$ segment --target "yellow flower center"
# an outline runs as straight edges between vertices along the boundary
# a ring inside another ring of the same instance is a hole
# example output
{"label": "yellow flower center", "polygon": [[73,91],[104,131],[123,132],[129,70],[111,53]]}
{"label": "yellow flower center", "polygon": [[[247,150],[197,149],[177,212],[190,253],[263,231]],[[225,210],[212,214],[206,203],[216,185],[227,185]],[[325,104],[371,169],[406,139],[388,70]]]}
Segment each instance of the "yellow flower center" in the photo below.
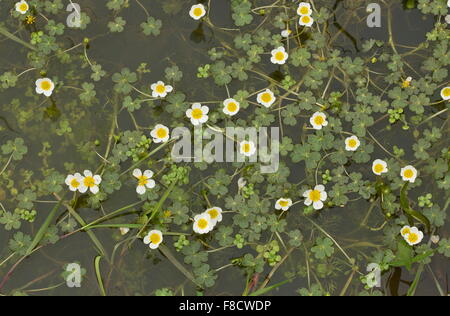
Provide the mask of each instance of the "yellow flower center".
{"label": "yellow flower center", "polygon": [[145,176],[143,175],[138,178],[138,182],[139,186],[144,186],[148,184],[148,178]]}
{"label": "yellow flower center", "polygon": [[243,150],[245,153],[249,153],[251,150],[251,145],[249,143],[245,143],[243,146]]}
{"label": "yellow flower center", "polygon": [[80,184],[77,179],[73,179],[71,182],[71,186],[74,188],[78,188],[80,185]]}
{"label": "yellow flower center", "polygon": [[196,8],[193,10],[193,14],[197,17],[201,16],[203,13],[203,9],[201,8]]}
{"label": "yellow flower center", "polygon": [[26,23],[29,24],[33,24],[35,22],[36,18],[33,16],[27,16],[26,19]]}
{"label": "yellow flower center", "polygon": [[299,9],[299,13],[302,15],[306,15],[309,14],[309,10],[308,7],[304,6]]}
{"label": "yellow flower center", "polygon": [[413,233],[409,233],[407,238],[410,243],[416,243],[419,239],[419,238],[418,234]]}
{"label": "yellow flower center", "polygon": [[219,215],[219,213],[217,209],[211,209],[213,210],[209,210],[208,213],[211,217],[212,219],[216,219]]}
{"label": "yellow flower center", "polygon": [[261,95],[261,100],[265,103],[269,103],[272,99],[272,95],[270,93],[266,92]]}
{"label": "yellow flower center", "polygon": [[348,142],[349,147],[353,148],[357,147],[357,141],[354,139],[350,139]]}
{"label": "yellow flower center", "polygon": [[150,236],[150,240],[152,244],[157,244],[161,242],[161,236],[159,234],[155,233]]}
{"label": "yellow flower center", "polygon": [[165,92],[166,90],[165,86],[161,84],[157,85],[155,88],[156,92],[160,93],[160,94]]}
{"label": "yellow flower center", "polygon": [[281,207],[287,207],[289,204],[290,203],[286,200],[281,200],[279,203]]}
{"label": "yellow flower center", "polygon": [[41,89],[47,91],[51,89],[51,84],[50,82],[46,80],[47,81],[42,81],[41,84]]}
{"label": "yellow flower center", "polygon": [[446,97],[450,97],[450,87],[447,87],[443,89],[443,95]]}
{"label": "yellow flower center", "polygon": [[192,117],[197,120],[201,119],[203,116],[203,112],[202,110],[197,108],[198,109],[194,109],[192,112]]}
{"label": "yellow flower center", "polygon": [[90,188],[95,186],[95,181],[93,177],[89,176],[84,178],[84,184],[85,186]]}
{"label": "yellow flower center", "polygon": [[321,193],[320,191],[316,190],[312,190],[309,195],[310,199],[314,202],[316,202],[320,201]]}
{"label": "yellow flower center", "polygon": [[27,11],[28,9],[28,4],[24,3],[22,3],[19,7],[20,11]]}
{"label": "yellow flower center", "polygon": [[278,61],[283,61],[285,57],[285,54],[282,52],[277,52],[275,55],[275,59]]}
{"label": "yellow flower center", "polygon": [[198,222],[198,227],[203,230],[207,228],[208,226],[208,221],[205,219],[200,219]]}
{"label": "yellow flower center", "polygon": [[409,179],[412,178],[413,178],[414,174],[414,172],[410,169],[408,169],[404,171],[404,177]]}
{"label": "yellow flower center", "polygon": [[311,22],[311,18],[308,16],[306,15],[301,18],[301,19],[303,23],[308,24]]}
{"label": "yellow flower center", "polygon": [[402,88],[406,88],[410,87],[411,82],[408,80],[406,80],[404,81],[402,86],[404,87]]}
{"label": "yellow flower center", "polygon": [[377,173],[382,173],[384,170],[385,169],[383,165],[381,164],[376,164],[374,167],[374,171]]}
{"label": "yellow flower center", "polygon": [[411,231],[410,228],[405,228],[401,231],[401,235],[403,236],[407,236],[405,235],[410,234]]}
{"label": "yellow flower center", "polygon": [[157,134],[157,137],[161,139],[166,138],[168,134],[166,129],[162,128],[159,128],[157,131],[156,136]]}
{"label": "yellow flower center", "polygon": [[314,118],[314,121],[317,126],[318,125],[323,125],[323,124],[325,121],[323,117],[324,116],[318,115]]}
{"label": "yellow flower center", "polygon": [[232,112],[232,113],[237,111],[237,104],[233,102],[230,102],[227,107],[228,111],[231,112]]}

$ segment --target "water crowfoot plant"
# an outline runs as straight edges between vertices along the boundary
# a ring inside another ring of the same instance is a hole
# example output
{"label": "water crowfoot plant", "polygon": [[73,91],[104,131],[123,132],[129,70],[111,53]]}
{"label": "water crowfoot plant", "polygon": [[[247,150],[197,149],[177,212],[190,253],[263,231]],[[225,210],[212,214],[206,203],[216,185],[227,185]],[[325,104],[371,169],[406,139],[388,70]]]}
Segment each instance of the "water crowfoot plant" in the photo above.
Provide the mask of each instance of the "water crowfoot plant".
{"label": "water crowfoot plant", "polygon": [[[449,139],[449,28],[445,21],[449,8],[446,0],[380,1],[381,28],[367,27],[367,7],[374,1],[282,0],[180,1],[86,1],[80,4],[78,26],[72,24],[64,1],[3,1],[0,16],[0,95],[0,295],[374,295],[445,295],[449,263],[450,148]],[[66,287],[74,265],[80,267],[81,288]],[[278,157],[277,168],[263,171],[272,156]]]}

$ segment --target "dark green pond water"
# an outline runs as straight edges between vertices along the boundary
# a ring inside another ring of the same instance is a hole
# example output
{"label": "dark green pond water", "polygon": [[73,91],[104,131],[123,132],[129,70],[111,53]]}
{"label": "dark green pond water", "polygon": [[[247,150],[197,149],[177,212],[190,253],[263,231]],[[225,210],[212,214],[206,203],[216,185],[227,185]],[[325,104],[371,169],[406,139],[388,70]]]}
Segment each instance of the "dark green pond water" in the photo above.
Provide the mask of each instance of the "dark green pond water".
{"label": "dark green pond water", "polygon": [[[90,59],[100,63],[108,74],[119,72],[124,66],[135,70],[144,61],[152,71],[143,75],[137,88],[147,91],[150,84],[162,78],[165,69],[173,64],[183,70],[183,78],[176,86],[177,90],[189,93],[189,100],[221,100],[227,97],[226,90],[196,78],[198,67],[210,62],[206,51],[232,41],[239,31],[223,31],[194,21],[186,14],[193,1],[167,0],[142,1],[151,16],[161,19],[163,24],[159,37],[143,36],[139,26],[146,18],[145,11],[134,1],[119,14],[127,21],[125,32],[110,34],[106,25],[112,18],[111,12],[105,9],[103,1],[79,1],[82,9],[93,20],[86,30],[69,30],[60,40],[69,48],[86,37],[92,39],[88,54]],[[100,140],[99,153],[104,153],[113,117],[111,100],[107,97],[113,86],[109,78],[96,83],[98,105],[81,109],[88,112],[86,122],[72,139],[49,134],[48,121],[30,118],[24,130],[9,109],[13,98],[26,102],[33,90],[25,88],[23,81],[33,82],[33,75],[24,75],[18,87],[2,91],[0,96],[1,142],[17,137],[24,138],[28,148],[28,155],[14,170],[24,169],[39,172],[43,161],[34,159],[42,149],[42,141],[51,142],[54,153],[49,162],[52,167],[64,173],[64,163],[74,163],[78,169],[89,168],[94,170],[101,161],[84,161],[75,145],[88,141]],[[80,232],[43,248],[21,262],[7,280],[0,293],[6,295],[15,290],[46,289],[41,291],[27,293],[42,295],[99,295],[93,260],[98,254],[86,232]],[[156,289],[171,288],[178,294],[195,295],[197,289],[161,252],[149,252],[147,246],[138,241],[129,249],[118,246],[112,266],[102,260],[101,270],[108,295],[153,295]],[[383,232],[361,229],[360,224],[372,203],[361,199],[342,208],[336,207],[326,213],[313,215],[312,219],[344,245],[349,252],[364,261],[371,248],[357,243],[383,244]],[[384,41],[388,40],[386,11],[382,15],[382,28],[368,29],[362,16],[360,22],[350,15],[352,8],[348,1],[337,2],[336,24],[329,24],[329,34],[336,34],[341,26],[345,32],[341,33],[335,43],[344,56],[365,56],[361,51],[363,41],[372,38]],[[425,41],[427,33],[434,27],[434,16],[425,16],[417,9],[405,10],[399,0],[393,7],[393,31],[396,41],[405,46],[413,47]],[[81,208],[77,210],[88,223],[107,213],[138,201],[133,185],[123,185],[120,191],[113,194],[103,203],[101,210]],[[246,277],[235,266],[220,272],[214,286],[205,290],[203,295],[240,295],[244,292]],[[383,122],[369,129],[388,148],[400,143],[406,150],[405,160],[415,160],[411,148],[415,141],[410,131],[403,131],[399,125],[387,131]],[[13,41],[0,36],[0,72],[17,69],[17,74],[26,69],[26,50]],[[383,276],[383,289],[386,295],[405,295],[415,275],[405,269],[393,269]],[[159,107],[145,107],[133,113],[139,125],[147,128],[157,123],[170,125],[172,119]],[[231,16],[229,0],[212,0],[210,18],[217,27],[236,29]],[[64,265],[76,261],[87,271],[80,288],[68,288],[61,277]],[[294,252],[272,278],[271,284],[286,280],[288,272],[306,263],[304,256]],[[220,267],[249,252],[249,247],[209,255],[208,264],[212,267]],[[429,266],[442,286],[446,287],[450,268],[447,258],[436,256]],[[23,224],[20,230],[34,236],[54,204],[34,203],[39,215],[33,224]],[[95,233],[110,253],[122,238],[117,229],[96,229]],[[273,291],[268,295],[294,295],[298,289],[308,285],[307,278],[297,277],[290,282]],[[416,292],[419,295],[438,295],[432,274],[426,268]],[[336,296],[350,275],[338,270],[349,270],[345,263],[339,262],[339,268],[324,279],[337,287]],[[15,232],[0,229],[0,262],[9,256],[8,242]],[[117,115],[117,124],[122,131],[135,129],[135,124],[126,110]],[[287,162],[292,171],[288,179],[296,184],[305,177],[304,167]],[[377,206],[369,218],[371,227],[382,225],[384,218]],[[57,104],[70,103],[74,97],[68,89],[57,95]],[[0,282],[19,258],[15,257],[0,268]],[[191,185],[208,176],[208,171],[202,173],[195,169],[190,176]],[[290,216],[289,226],[305,225],[304,217]],[[172,249],[173,237],[167,237],[167,245],[178,260],[183,263],[183,256]],[[247,84],[234,80],[227,88],[235,92]],[[302,130],[298,126],[285,128],[286,135],[295,136]],[[450,225],[448,221],[440,230],[440,238],[449,237]],[[440,195],[437,190],[434,202],[444,205],[449,194]],[[44,105],[36,103],[35,116],[41,117],[43,108],[49,106],[48,102]],[[177,13],[167,14],[162,5],[180,7]],[[52,76],[64,77],[67,69],[52,69]],[[14,202],[8,201],[8,195],[1,201],[7,209],[15,209]],[[88,67],[73,76],[89,78],[90,72]],[[423,192],[420,187],[411,192],[411,199],[417,199]],[[115,223],[132,222],[136,217],[132,214]],[[9,12],[1,11],[0,21],[9,21]],[[381,148],[376,147],[373,157],[386,155]],[[276,66],[267,64],[266,74],[278,70]],[[357,295],[357,289],[350,286],[347,295]],[[233,185],[228,195],[237,195],[237,186]],[[225,216],[224,224],[232,224],[232,218]],[[163,153],[158,153],[153,160],[164,158]],[[370,178],[371,171],[358,170]],[[192,197],[194,201],[201,197],[197,191]],[[267,266],[261,279],[271,270]],[[257,1],[262,6],[273,2]],[[291,212],[302,210],[298,204]],[[436,109],[426,109],[432,116]],[[231,173],[235,169],[231,166],[225,166]],[[18,171],[14,176],[20,179],[21,175]],[[263,17],[256,17],[255,21],[262,21]],[[122,171],[131,165],[128,161]],[[436,188],[430,183],[430,192]],[[10,31],[14,25],[8,22]],[[251,76],[249,80],[261,80]],[[267,84],[261,81],[261,89]],[[58,21],[64,23],[63,15]],[[44,200],[55,200],[50,196]]]}

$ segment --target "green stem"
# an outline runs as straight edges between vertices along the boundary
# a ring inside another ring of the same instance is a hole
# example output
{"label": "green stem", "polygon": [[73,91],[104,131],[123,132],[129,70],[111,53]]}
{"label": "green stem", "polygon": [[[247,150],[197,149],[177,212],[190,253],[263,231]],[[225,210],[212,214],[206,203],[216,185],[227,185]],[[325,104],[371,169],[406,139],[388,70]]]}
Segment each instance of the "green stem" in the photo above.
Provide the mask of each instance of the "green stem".
{"label": "green stem", "polygon": [[34,51],[37,51],[36,47],[22,40],[16,36],[5,29],[4,27],[0,26],[0,34],[1,34],[14,41]]}

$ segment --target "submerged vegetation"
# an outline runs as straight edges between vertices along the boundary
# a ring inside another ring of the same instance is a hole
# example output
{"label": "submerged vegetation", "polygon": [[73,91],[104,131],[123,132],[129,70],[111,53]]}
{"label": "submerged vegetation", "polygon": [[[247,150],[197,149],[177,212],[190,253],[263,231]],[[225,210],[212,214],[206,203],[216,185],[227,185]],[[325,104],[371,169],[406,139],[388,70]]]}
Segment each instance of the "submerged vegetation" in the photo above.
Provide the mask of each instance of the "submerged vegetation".
{"label": "submerged vegetation", "polygon": [[[82,1],[79,19],[66,9],[71,0],[0,0],[3,9],[0,15],[0,295],[48,295],[52,294],[119,295],[408,295],[423,294],[447,296],[450,249],[450,225],[446,217],[450,201],[449,82],[448,78],[450,33],[446,19],[449,10],[447,0],[381,0],[381,29],[366,26],[368,0],[312,0],[304,2],[286,0],[150,1],[134,0]],[[215,163],[213,151],[203,150],[194,162],[175,162],[171,152],[178,139],[172,135],[176,127],[201,128],[200,140],[205,145],[218,134],[232,139],[243,162]],[[279,148],[280,165],[276,173],[261,173],[261,163],[251,159],[258,155],[258,144],[250,139],[236,139],[227,134],[226,127],[279,127],[280,137],[273,148]],[[81,265],[81,288],[66,287],[72,262]]]}

